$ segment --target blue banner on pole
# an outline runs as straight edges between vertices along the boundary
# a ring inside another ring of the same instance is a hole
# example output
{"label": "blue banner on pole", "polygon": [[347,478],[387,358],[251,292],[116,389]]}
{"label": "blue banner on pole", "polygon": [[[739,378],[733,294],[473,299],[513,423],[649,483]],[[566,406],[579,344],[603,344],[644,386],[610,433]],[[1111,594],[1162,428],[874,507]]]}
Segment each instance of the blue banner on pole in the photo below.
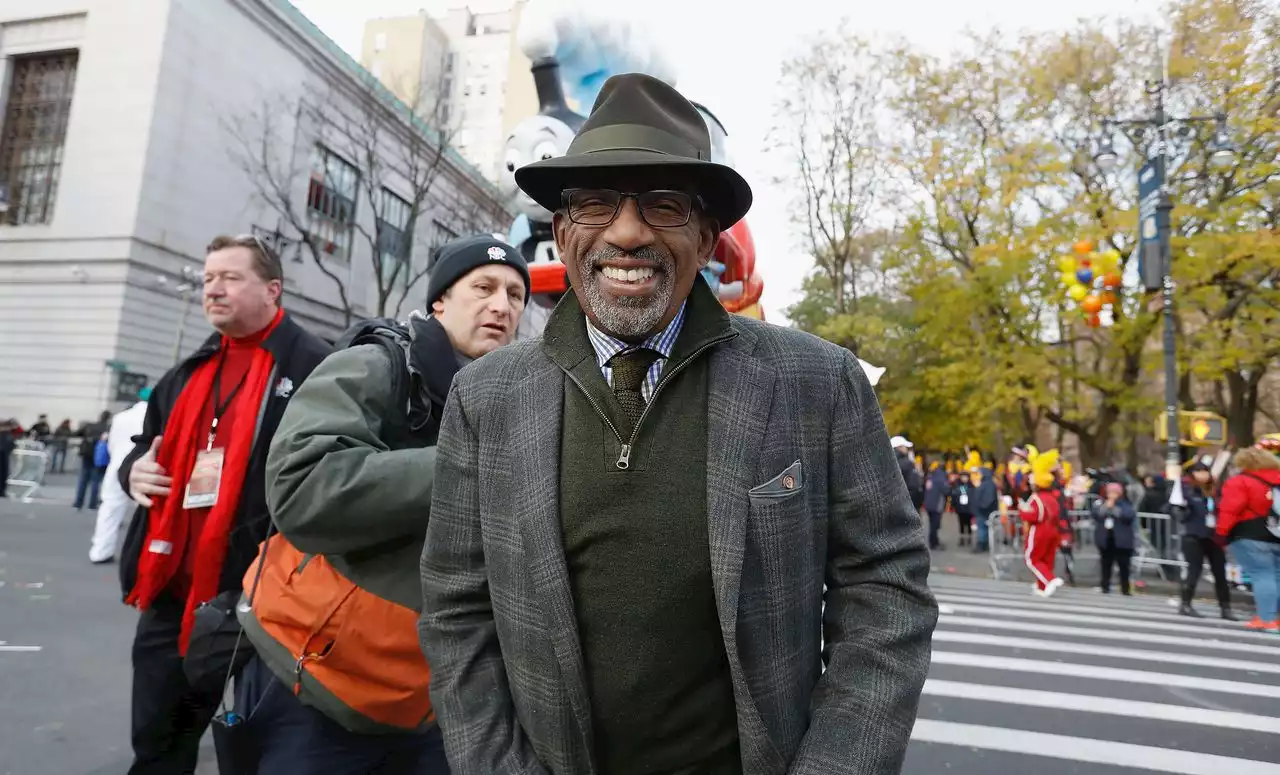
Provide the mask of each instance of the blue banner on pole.
{"label": "blue banner on pole", "polygon": [[1163,285],[1164,272],[1163,257],[1169,237],[1169,217],[1168,210],[1160,207],[1165,176],[1163,160],[1158,156],[1147,161],[1140,170],[1138,178],[1140,247],[1139,252],[1139,271],[1144,288],[1149,291],[1159,290]]}

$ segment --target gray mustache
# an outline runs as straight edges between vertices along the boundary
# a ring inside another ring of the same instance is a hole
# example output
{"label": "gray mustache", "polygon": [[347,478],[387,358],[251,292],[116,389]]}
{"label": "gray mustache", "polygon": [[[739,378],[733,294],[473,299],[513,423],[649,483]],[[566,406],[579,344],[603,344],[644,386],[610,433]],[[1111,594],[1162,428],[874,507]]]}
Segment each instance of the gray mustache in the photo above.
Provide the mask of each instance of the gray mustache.
{"label": "gray mustache", "polygon": [[622,257],[627,257],[659,264],[666,271],[673,263],[669,256],[651,246],[644,246],[633,251],[626,251],[610,246],[605,246],[594,250],[588,253],[586,258],[589,268],[593,269],[601,263],[605,261]]}

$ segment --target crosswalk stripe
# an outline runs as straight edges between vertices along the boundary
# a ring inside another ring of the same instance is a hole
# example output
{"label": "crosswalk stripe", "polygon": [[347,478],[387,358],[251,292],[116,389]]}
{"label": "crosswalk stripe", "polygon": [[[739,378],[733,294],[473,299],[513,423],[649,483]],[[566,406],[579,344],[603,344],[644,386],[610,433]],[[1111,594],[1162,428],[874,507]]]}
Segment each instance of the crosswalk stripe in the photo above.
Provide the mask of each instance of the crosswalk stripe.
{"label": "crosswalk stripe", "polygon": [[1131,649],[1075,642],[951,631],[940,629],[933,634],[933,641],[1030,649],[1040,651],[1138,660],[1148,663],[1180,664],[1261,673],[1280,674],[1280,662],[1276,664],[1142,649]]}
{"label": "crosswalk stripe", "polygon": [[1196,648],[1210,648],[1217,651],[1228,651],[1267,655],[1280,658],[1280,637],[1270,636],[1276,641],[1274,646],[1246,643],[1229,642],[1203,637],[1197,638],[1125,631],[1117,628],[1109,629],[1087,628],[999,619],[987,619],[946,614],[939,617],[940,627],[964,626],[982,629],[1053,634],[1075,637],[1158,644],[1162,646],[1186,646]]}
{"label": "crosswalk stripe", "polygon": [[913,740],[1123,767],[1127,766],[1144,770],[1185,775],[1280,775],[1280,764],[1210,754],[1037,732],[1011,730],[1004,728],[918,718],[912,736]]}
{"label": "crosswalk stripe", "polygon": [[1080,678],[1182,688],[1250,696],[1280,699],[1280,687],[1220,679],[1215,679],[1158,672],[1068,663],[1046,663],[1029,659],[954,652],[940,652],[935,650],[932,657],[933,663],[957,666]]}
{"label": "crosswalk stripe", "polygon": [[[1004,609],[1012,609],[1045,611],[1049,610],[1082,613],[1096,612],[1102,615],[1112,615],[1118,618],[1171,621],[1190,624],[1194,621],[1194,626],[1215,629],[1233,629],[1243,631],[1241,624],[1218,619],[1191,620],[1172,611],[1159,612],[1147,611],[1137,611],[1075,604],[1062,601],[1013,600],[999,599],[987,601]],[[984,602],[983,598],[967,595],[934,594],[940,602],[967,604],[975,604]]]}
{"label": "crosswalk stripe", "polygon": [[962,597],[967,600],[994,605],[1009,603],[1024,603],[1053,606],[1070,605],[1086,606],[1102,613],[1113,613],[1118,615],[1134,612],[1165,615],[1176,615],[1177,600],[1172,598],[1153,599],[1134,604],[1111,601],[1116,596],[1082,592],[1068,593],[1061,589],[1049,600],[1032,595],[1029,585],[1026,589],[1006,592],[987,592],[970,590],[932,589],[936,597]]}
{"label": "crosswalk stripe", "polygon": [[1167,704],[1037,690],[985,685],[934,679],[927,679],[923,690],[925,695],[1054,709],[1158,720],[1261,732],[1280,735],[1280,718],[1239,712],[1214,710]]}
{"label": "crosswalk stripe", "polygon": [[[1174,595],[1135,594],[1128,596],[1114,593],[1105,595],[1093,588],[1062,586],[1054,598],[1068,600],[1072,602],[1087,602],[1098,606],[1121,610],[1148,609],[1155,611],[1165,610],[1178,598]],[[1031,582],[1022,582],[1003,584],[998,587],[981,587],[941,585],[930,582],[930,588],[936,594],[972,595],[987,598],[1038,601],[1031,594]]]}
{"label": "crosswalk stripe", "polygon": [[[1113,593],[1106,596],[1093,588],[1065,586],[1059,589],[1056,598],[1077,601],[1095,602],[1102,607],[1112,607],[1124,610],[1139,608],[1162,609],[1168,606],[1171,596],[1136,593],[1130,596]],[[941,580],[933,576],[929,582],[930,588],[936,593],[971,594],[1016,599],[1029,598],[1031,581],[1020,582],[986,580],[982,583],[950,583],[954,576]],[[983,581],[973,578],[969,581]]]}
{"label": "crosswalk stripe", "polygon": [[[950,608],[959,613],[972,613],[994,616],[1034,619],[1046,619],[1058,622],[1069,622],[1114,626],[1120,621],[1112,617],[1082,614],[1063,613],[1051,610],[1035,611],[964,604],[950,604]],[[1136,620],[1126,620],[1122,622],[1128,627],[1169,632],[1198,633],[1203,637],[1228,638],[1274,642],[1278,640],[1276,634],[1221,628],[1208,628],[1200,625]]]}

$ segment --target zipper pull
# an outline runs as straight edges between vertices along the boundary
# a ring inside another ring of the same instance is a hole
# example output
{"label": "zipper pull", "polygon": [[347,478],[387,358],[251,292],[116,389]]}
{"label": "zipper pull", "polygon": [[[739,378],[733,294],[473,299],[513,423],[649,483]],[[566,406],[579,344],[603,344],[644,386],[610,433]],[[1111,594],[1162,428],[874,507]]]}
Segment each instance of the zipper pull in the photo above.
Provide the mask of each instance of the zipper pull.
{"label": "zipper pull", "polygon": [[622,444],[620,455],[616,463],[616,467],[621,470],[627,470],[629,467],[629,460],[631,452],[631,444]]}

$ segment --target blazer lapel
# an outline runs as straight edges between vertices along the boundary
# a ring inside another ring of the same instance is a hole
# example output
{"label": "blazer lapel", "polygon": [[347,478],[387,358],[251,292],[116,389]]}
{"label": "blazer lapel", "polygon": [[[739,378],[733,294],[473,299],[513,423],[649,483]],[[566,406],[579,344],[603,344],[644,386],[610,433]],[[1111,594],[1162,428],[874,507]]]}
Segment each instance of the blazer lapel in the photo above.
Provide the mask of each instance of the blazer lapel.
{"label": "blazer lapel", "polygon": [[554,364],[539,358],[533,371],[516,386],[512,400],[519,409],[509,435],[513,445],[509,452],[513,473],[511,486],[520,496],[512,499],[528,566],[537,596],[536,604],[546,618],[547,628],[560,669],[562,685],[570,702],[579,735],[589,751],[591,743],[589,704],[582,653],[563,545],[559,515],[560,438],[565,376]]}
{"label": "blazer lapel", "polygon": [[746,335],[713,352],[708,400],[707,477],[708,521],[712,574],[721,628],[735,693],[744,771],[754,773],[782,773],[786,768],[771,740],[752,696],[740,658],[737,641],[737,620],[750,500],[749,491],[755,484],[760,442],[766,435],[776,377],[773,366],[753,356],[754,337]]}
{"label": "blazer lapel", "polygon": [[712,352],[708,402],[709,419],[707,445],[707,498],[712,572],[722,632],[732,659],[736,660],[736,623],[749,501],[748,491],[759,482],[754,482],[760,441],[765,435],[776,375],[771,366],[752,356],[753,337],[742,336]]}

